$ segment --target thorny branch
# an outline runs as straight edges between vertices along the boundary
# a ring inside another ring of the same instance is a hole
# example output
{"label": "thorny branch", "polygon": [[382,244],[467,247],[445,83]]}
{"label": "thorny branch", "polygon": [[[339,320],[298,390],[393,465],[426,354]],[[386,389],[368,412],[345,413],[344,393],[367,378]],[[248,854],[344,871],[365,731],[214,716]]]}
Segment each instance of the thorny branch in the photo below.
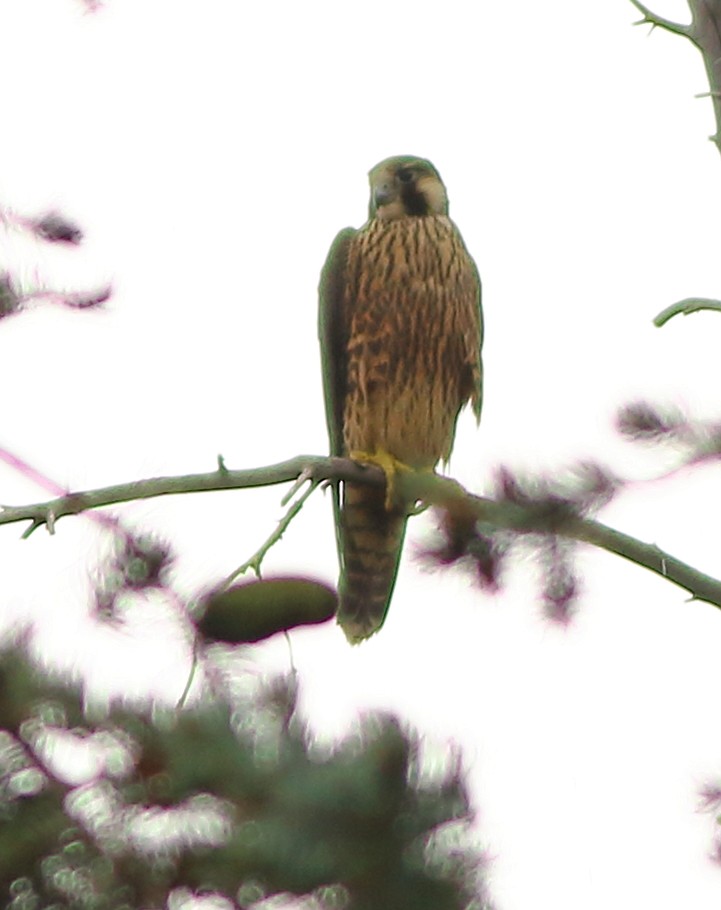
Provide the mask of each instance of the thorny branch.
{"label": "thorny branch", "polygon": [[287,503],[296,492],[299,487],[310,481],[303,493],[291,504],[286,513],[280,521],[275,529],[251,557],[233,571],[225,580],[220,587],[224,588],[230,585],[237,578],[252,569],[257,577],[261,578],[261,564],[268,551],[280,540],[293,519],[301,510],[305,502],[318,486],[319,481],[312,479],[306,469],[300,476],[291,490],[289,496],[284,497],[283,504]]}
{"label": "thorny branch", "polygon": [[688,38],[694,42],[694,37],[690,26],[685,26],[654,13],[639,0],[631,0],[634,6],[642,13],[644,18],[634,24],[649,24],[653,27],[659,27],[671,32]]}
{"label": "thorny branch", "polygon": [[[625,558],[686,589],[694,599],[703,600],[721,608],[721,581],[699,571],[652,544],[645,543],[592,519],[568,511],[551,514],[537,506],[497,500],[471,494],[455,480],[434,474],[403,471],[396,476],[397,494],[408,502],[420,502],[445,510],[452,520],[478,522],[496,529],[503,529],[519,534],[552,535],[593,545]],[[113,504],[174,494],[251,488],[291,482],[303,476],[311,486],[290,510],[275,532],[248,562],[247,569],[277,541],[312,490],[325,481],[336,482],[340,480],[382,486],[386,481],[380,469],[340,458],[301,455],[276,464],[245,470],[228,470],[220,460],[217,470],[208,473],[154,478],[87,491],[70,493],[45,502],[22,506],[4,506],[0,508],[0,525],[24,521],[32,522],[23,537],[43,525],[50,527],[62,517]]]}
{"label": "thorny branch", "polygon": [[[708,97],[712,100],[716,126],[715,134],[710,137],[721,153],[721,0],[688,0],[691,17],[691,22],[688,26],[677,23],[655,13],[639,0],[630,1],[643,15],[643,19],[635,24],[649,24],[653,27],[659,27],[672,33],[689,39],[701,52],[709,84],[709,91],[695,97]],[[678,314],[688,315],[703,310],[721,310],[721,301],[707,298],[687,298],[669,305],[655,317],[654,323],[658,328]]]}
{"label": "thorny branch", "polygon": [[721,153],[721,0],[688,0],[692,22],[688,25],[679,24],[654,13],[639,0],[631,0],[634,6],[642,13],[644,18],[638,24],[647,23],[684,37],[691,41],[700,51],[702,55],[710,87],[709,96],[712,100],[716,124],[716,132],[711,138]]}
{"label": "thorny branch", "polygon": [[362,466],[344,459],[302,455],[273,465],[245,470],[228,470],[220,458],[218,468],[211,472],[178,476],[161,477],[115,485],[84,492],[72,492],[41,503],[24,506],[0,505],[0,525],[29,520],[31,524],[22,537],[28,537],[39,527],[69,515],[76,515],[89,510],[115,504],[168,495],[262,487],[293,481],[305,472],[309,481],[350,480],[383,486],[385,475],[378,469]]}

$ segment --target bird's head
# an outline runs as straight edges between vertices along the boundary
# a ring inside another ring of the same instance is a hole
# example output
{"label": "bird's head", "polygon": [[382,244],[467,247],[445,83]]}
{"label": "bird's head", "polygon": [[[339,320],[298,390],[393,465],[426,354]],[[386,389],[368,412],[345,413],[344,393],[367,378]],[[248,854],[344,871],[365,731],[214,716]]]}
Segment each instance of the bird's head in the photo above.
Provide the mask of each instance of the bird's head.
{"label": "bird's head", "polygon": [[382,161],[369,172],[371,194],[369,208],[369,217],[390,220],[406,217],[421,217],[431,215],[448,215],[448,201],[445,187],[437,171],[430,161],[413,156],[397,156]]}

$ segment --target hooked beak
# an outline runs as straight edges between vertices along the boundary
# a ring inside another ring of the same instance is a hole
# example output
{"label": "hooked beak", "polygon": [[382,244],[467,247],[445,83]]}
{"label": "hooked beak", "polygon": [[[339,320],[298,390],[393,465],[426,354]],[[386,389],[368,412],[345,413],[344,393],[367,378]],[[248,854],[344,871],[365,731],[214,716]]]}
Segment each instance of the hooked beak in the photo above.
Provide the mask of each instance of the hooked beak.
{"label": "hooked beak", "polygon": [[392,187],[389,183],[383,183],[373,187],[373,197],[374,205],[376,209],[386,205],[393,200],[395,194]]}

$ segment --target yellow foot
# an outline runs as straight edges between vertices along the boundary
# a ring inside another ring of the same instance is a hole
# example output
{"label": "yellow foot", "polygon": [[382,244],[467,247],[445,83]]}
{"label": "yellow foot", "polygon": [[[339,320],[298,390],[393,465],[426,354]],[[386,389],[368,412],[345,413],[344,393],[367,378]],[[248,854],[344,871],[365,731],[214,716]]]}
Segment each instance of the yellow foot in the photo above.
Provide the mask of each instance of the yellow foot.
{"label": "yellow foot", "polygon": [[412,470],[409,466],[401,462],[385,450],[378,450],[373,453],[361,451],[352,451],[349,456],[353,460],[365,464],[375,465],[383,470],[386,480],[385,510],[391,512],[397,504],[395,482],[396,474],[402,471]]}

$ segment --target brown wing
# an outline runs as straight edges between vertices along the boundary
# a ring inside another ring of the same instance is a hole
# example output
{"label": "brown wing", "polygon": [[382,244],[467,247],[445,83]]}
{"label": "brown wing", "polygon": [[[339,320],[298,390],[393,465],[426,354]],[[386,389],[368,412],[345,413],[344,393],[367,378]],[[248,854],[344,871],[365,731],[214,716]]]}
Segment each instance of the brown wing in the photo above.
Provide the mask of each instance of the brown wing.
{"label": "brown wing", "polygon": [[347,227],[338,234],[332,244],[321,273],[319,293],[318,331],[321,351],[322,371],[326,415],[331,455],[339,456],[343,455],[343,412],[347,388],[347,352],[349,327],[343,305],[346,282],[346,271],[349,244],[358,231]]}
{"label": "brown wing", "polygon": [[[340,567],[338,620],[351,643],[360,641],[382,626],[395,582],[407,517],[399,512],[385,512],[384,491],[364,486],[344,484],[342,508],[338,485],[333,490],[334,519]],[[351,322],[346,307],[348,284],[347,269],[350,245],[359,232],[349,228],[340,232],[332,245],[321,274],[319,290],[319,332],[326,414],[331,455],[348,455],[344,441],[344,415],[347,404],[349,372],[349,349]]]}
{"label": "brown wing", "polygon": [[[349,244],[357,232],[350,227],[339,232],[332,244],[321,273],[319,288],[318,332],[320,345],[322,373],[326,418],[331,456],[343,456],[343,413],[347,391],[347,366],[348,324],[343,304],[346,281],[346,269]],[[332,490],[335,537],[340,567],[343,572],[344,552],[342,533],[339,484],[334,484]]]}
{"label": "brown wing", "polygon": [[476,263],[469,253],[468,258],[477,289],[476,294],[476,305],[474,315],[476,322],[472,329],[476,334],[477,340],[474,346],[474,352],[476,357],[475,366],[472,372],[472,391],[471,396],[473,412],[476,418],[477,423],[480,423],[484,388],[484,377],[482,359],[482,348],[484,337],[484,325],[482,305],[482,284]]}

